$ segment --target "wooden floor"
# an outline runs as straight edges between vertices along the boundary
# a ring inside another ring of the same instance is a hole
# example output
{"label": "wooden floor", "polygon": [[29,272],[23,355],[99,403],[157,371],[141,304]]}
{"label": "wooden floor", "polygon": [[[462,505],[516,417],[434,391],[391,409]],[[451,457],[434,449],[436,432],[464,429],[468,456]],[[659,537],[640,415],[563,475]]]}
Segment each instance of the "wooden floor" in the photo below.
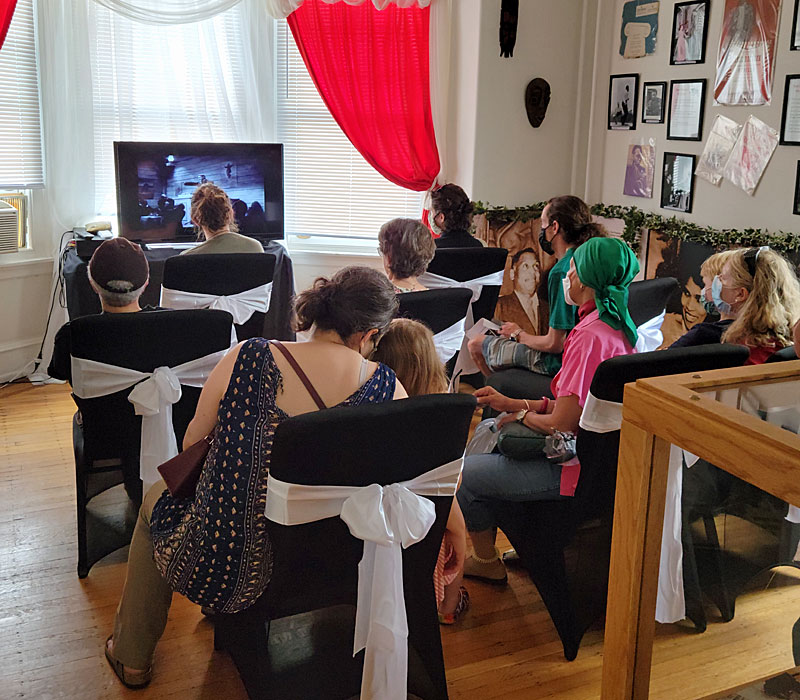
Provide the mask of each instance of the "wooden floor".
{"label": "wooden floor", "polygon": [[[176,595],[166,633],[157,650],[154,681],[148,689],[134,693],[123,688],[108,668],[100,649],[109,632],[125,575],[124,550],[95,565],[87,579],[79,581],[76,572],[73,468],[70,420],[74,409],[67,387],[15,385],[0,390],[0,698],[194,698],[236,700],[247,697],[229,657],[212,651],[212,628],[194,605]],[[522,575],[512,572],[509,586],[502,590],[476,583],[468,583],[474,606],[460,625],[442,630],[451,698],[568,698],[572,700],[598,698],[602,661],[602,630],[590,630],[575,662],[566,662],[553,626],[534,588]],[[694,699],[793,667],[789,631],[800,613],[800,586],[770,589],[738,598],[736,619],[728,624],[712,622],[705,634],[698,635],[676,625],[660,626],[656,642],[651,697],[673,700]]]}

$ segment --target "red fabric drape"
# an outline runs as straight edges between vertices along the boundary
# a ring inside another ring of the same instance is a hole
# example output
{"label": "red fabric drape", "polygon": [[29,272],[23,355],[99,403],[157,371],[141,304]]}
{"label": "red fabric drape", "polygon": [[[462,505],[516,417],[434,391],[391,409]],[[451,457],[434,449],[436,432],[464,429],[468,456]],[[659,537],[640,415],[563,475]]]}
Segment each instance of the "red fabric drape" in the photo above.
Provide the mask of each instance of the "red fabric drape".
{"label": "red fabric drape", "polygon": [[431,186],[439,171],[440,166],[431,113],[429,77],[429,8],[399,8],[394,4],[378,12],[370,1],[356,6],[341,2],[330,4],[317,0],[307,0],[287,18],[295,41],[318,91],[332,115],[354,146],[375,169],[390,181],[412,190],[423,191]]}
{"label": "red fabric drape", "polygon": [[0,0],[0,48],[2,48],[16,5],[17,0]]}

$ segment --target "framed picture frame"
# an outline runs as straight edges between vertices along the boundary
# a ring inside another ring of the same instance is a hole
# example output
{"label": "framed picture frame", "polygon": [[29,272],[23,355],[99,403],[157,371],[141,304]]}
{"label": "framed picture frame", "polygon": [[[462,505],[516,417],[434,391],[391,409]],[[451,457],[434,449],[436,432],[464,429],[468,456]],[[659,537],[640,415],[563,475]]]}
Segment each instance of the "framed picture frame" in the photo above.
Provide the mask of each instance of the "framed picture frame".
{"label": "framed picture frame", "polygon": [[800,0],[795,0],[793,22],[790,46],[790,50],[796,51],[800,49],[800,23],[799,19],[800,13]]}
{"label": "framed picture frame", "polygon": [[694,189],[694,173],[696,161],[696,155],[670,152],[665,152],[663,161],[660,204],[661,208],[687,213],[691,213],[693,205]]}
{"label": "framed picture frame", "polygon": [[642,115],[641,119],[643,124],[663,124],[665,120],[666,105],[667,85],[666,81],[660,82],[646,82],[643,84],[642,101]]}
{"label": "framed picture frame", "polygon": [[670,65],[690,65],[701,64],[705,62],[706,54],[710,0],[692,0],[675,3],[673,10],[673,18],[670,57]]}
{"label": "framed picture frame", "polygon": [[636,126],[636,119],[638,104],[639,74],[620,74],[610,76],[609,87],[608,116],[608,130],[634,130]]}
{"label": "framed picture frame", "polygon": [[780,145],[791,145],[800,146],[800,74],[791,74],[786,76],[782,113],[780,140]]}
{"label": "framed picture frame", "polygon": [[676,80],[671,81],[669,95],[669,114],[667,122],[667,140],[701,141],[705,106],[705,98],[707,79],[698,79]]}
{"label": "framed picture frame", "polygon": [[794,195],[793,212],[794,215],[800,215],[800,161],[798,161],[797,165],[796,182]]}

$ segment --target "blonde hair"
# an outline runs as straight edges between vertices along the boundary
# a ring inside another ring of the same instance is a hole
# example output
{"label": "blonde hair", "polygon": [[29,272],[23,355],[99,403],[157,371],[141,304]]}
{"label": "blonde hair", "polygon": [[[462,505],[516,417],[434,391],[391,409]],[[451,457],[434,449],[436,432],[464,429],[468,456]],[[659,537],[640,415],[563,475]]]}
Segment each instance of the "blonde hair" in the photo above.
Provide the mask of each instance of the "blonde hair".
{"label": "blonde hair", "polygon": [[426,325],[414,320],[402,318],[393,320],[380,340],[372,359],[386,365],[395,371],[398,379],[410,396],[447,392],[448,382],[444,367],[437,354],[433,341],[433,333]]}
{"label": "blonde hair", "polygon": [[751,276],[745,256],[753,249],[741,249],[734,251],[727,261],[734,287],[748,289],[749,295],[737,313],[737,317],[722,336],[722,342],[739,343],[754,346],[770,345],[775,342],[782,348],[792,343],[792,330],[800,315],[800,285],[795,272],[789,262],[775,251],[767,248],[761,250],[753,261],[755,273]]}
{"label": "blonde hair", "polygon": [[708,257],[702,264],[700,270],[701,277],[712,278],[720,274],[726,262],[739,251],[733,249],[731,250],[725,250],[714,254]]}

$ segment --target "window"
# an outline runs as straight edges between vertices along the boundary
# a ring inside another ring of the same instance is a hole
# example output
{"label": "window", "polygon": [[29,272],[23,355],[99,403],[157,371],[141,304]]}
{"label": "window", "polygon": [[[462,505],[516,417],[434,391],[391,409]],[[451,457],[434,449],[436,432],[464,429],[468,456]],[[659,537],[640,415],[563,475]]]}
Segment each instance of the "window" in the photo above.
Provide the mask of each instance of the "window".
{"label": "window", "polygon": [[38,70],[36,55],[36,38],[33,0],[19,0],[3,46],[0,50],[0,189],[40,188],[44,186]]}
{"label": "window", "polygon": [[277,137],[284,145],[285,214],[287,238],[296,245],[294,236],[310,236],[303,246],[313,249],[337,247],[343,243],[356,244],[360,242],[365,250],[375,252],[375,243],[380,226],[393,217],[420,218],[423,194],[397,186],[384,178],[367,163],[351,144],[331,115],[319,95],[300,55],[286,21],[277,24]]}
{"label": "window", "polygon": [[95,206],[98,214],[116,213],[116,197],[113,148],[114,140],[227,142],[268,140],[255,124],[259,124],[258,113],[259,89],[251,71],[254,54],[245,17],[244,4],[204,21],[190,24],[163,26],[138,23],[116,14],[94,2],[89,2],[89,27],[94,115]]}

